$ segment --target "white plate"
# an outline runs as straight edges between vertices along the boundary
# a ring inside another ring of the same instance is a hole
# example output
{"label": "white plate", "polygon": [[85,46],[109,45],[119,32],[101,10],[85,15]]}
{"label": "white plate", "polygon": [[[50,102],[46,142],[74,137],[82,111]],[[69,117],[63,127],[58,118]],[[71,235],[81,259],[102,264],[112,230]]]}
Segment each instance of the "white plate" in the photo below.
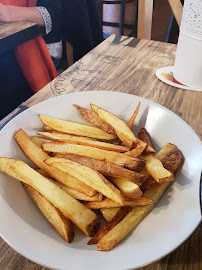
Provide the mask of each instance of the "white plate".
{"label": "white plate", "polygon": [[112,92],[96,91],[75,93],[57,97],[43,102],[23,112],[6,125],[0,133],[0,139],[1,143],[0,156],[18,158],[32,164],[24,155],[12,137],[18,129],[22,128],[32,137],[42,126],[37,115],[38,113],[57,118],[84,123],[72,104],[77,104],[89,108],[89,104],[93,103],[116,114],[127,122],[140,100],[141,104],[140,111],[136,120],[134,129],[136,133],[140,128],[145,126],[153,139],[157,150],[168,142],[173,143],[180,149],[185,157],[185,162],[176,174],[176,180],[169,187],[154,209],[129,236],[110,252],[96,252],[97,245],[87,246],[88,238],[78,231],[72,244],[66,244],[55,231],[42,215],[23,189],[18,181],[0,174],[0,211],[1,215],[0,230],[1,236],[11,247],[24,256],[37,263],[50,268],[63,269],[106,269],[104,270],[137,268],[157,260],[169,253],[185,241],[197,227],[201,219],[199,197],[201,141],[190,127],[179,117],[165,108],[148,100],[132,95]]}

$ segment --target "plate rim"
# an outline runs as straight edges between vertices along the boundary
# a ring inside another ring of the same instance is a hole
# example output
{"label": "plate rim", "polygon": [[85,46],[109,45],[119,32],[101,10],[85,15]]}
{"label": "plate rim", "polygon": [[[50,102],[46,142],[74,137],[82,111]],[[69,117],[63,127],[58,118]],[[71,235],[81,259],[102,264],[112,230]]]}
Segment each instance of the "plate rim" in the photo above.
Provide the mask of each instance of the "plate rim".
{"label": "plate rim", "polygon": [[6,126],[17,118],[21,115],[27,112],[27,110],[30,110],[42,104],[54,99],[58,99],[65,96],[77,94],[90,93],[97,93],[95,92],[101,93],[99,92],[107,93],[120,94],[127,95],[139,98],[152,103],[158,106],[172,114],[178,117],[180,121],[181,121],[186,124],[188,128],[192,130],[193,132],[197,137],[200,143],[201,141],[198,135],[192,128],[188,123],[175,113],[166,107],[156,102],[146,98],[132,94],[123,92],[112,91],[102,90],[94,90],[92,91],[83,91],[73,92],[62,95],[58,95],[54,97],[51,97],[36,104],[24,110],[15,116],[1,128],[0,126],[0,132],[3,131]]}

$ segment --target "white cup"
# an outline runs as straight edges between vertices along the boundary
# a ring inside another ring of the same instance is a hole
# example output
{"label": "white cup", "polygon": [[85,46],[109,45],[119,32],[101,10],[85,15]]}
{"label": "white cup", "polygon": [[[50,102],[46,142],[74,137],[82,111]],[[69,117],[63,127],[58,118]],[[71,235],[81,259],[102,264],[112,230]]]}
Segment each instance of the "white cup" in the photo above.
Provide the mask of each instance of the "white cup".
{"label": "white cup", "polygon": [[181,83],[190,87],[202,89],[202,0],[185,0],[183,11],[182,22],[181,24],[179,38],[177,48],[175,61],[173,74],[175,79]]}

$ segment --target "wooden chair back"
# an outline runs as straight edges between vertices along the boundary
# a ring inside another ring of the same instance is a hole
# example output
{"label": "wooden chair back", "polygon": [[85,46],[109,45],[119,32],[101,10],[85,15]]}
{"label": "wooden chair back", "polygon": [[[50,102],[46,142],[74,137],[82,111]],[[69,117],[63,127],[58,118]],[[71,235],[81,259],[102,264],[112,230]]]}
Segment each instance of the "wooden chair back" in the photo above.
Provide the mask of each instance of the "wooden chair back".
{"label": "wooden chair back", "polygon": [[182,4],[180,0],[168,0],[169,3],[175,18],[179,27],[180,27],[181,23],[183,8]]}
{"label": "wooden chair back", "polygon": [[66,51],[67,61],[67,65],[69,68],[72,64],[73,66],[74,61],[73,52],[73,47],[70,43],[66,41],[66,45],[65,43],[66,47]]}
{"label": "wooden chair back", "polygon": [[138,0],[138,20],[137,33],[137,37],[141,39],[151,39],[152,22],[153,10],[153,0]]}

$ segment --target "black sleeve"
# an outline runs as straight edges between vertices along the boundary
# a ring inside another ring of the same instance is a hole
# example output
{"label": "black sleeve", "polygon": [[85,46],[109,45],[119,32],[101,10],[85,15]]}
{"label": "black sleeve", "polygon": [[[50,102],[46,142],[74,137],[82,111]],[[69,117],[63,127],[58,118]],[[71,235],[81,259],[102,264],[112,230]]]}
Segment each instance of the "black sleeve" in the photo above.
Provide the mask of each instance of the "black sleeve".
{"label": "black sleeve", "polygon": [[62,10],[63,12],[63,31],[64,39],[71,43],[74,49],[74,61],[76,61],[80,58],[87,53],[101,42],[103,41],[103,36],[102,31],[101,20],[99,16],[97,1],[95,0],[65,0],[62,2],[63,6]]}
{"label": "black sleeve", "polygon": [[37,2],[37,6],[42,6],[46,8],[50,14],[52,21],[52,30],[48,35],[44,36],[46,43],[51,43],[60,41],[62,37],[62,0],[38,0]]}

